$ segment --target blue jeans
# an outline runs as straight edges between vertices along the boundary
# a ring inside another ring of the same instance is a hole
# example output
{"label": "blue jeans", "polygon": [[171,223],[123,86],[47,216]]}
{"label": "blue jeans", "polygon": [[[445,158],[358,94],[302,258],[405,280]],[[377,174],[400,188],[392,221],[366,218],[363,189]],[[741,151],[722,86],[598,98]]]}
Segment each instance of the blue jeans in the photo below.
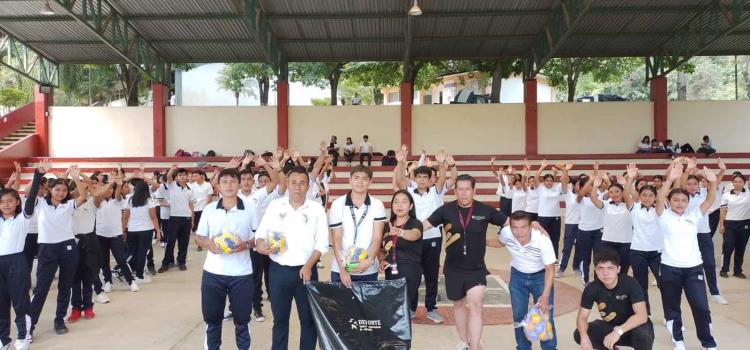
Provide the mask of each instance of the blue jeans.
{"label": "blue jeans", "polygon": [[579,228],[576,238],[576,251],[580,253],[581,265],[579,269],[582,275],[584,284],[589,282],[589,273],[592,260],[592,253],[600,249],[602,233],[602,229],[600,229],[589,231],[582,230]]}
{"label": "blue jeans", "polygon": [[[521,272],[512,267],[509,285],[511,300],[514,325],[521,323],[528,312],[528,304],[529,294],[533,297],[535,304],[544,291],[545,270],[529,274]],[[557,348],[557,337],[553,319],[554,303],[554,288],[552,288],[549,297],[549,320],[552,324],[553,333],[554,335],[553,339],[541,341],[541,348],[544,350],[553,350]],[[522,326],[515,329],[515,337],[517,345],[516,350],[531,350],[531,342],[526,338]]]}

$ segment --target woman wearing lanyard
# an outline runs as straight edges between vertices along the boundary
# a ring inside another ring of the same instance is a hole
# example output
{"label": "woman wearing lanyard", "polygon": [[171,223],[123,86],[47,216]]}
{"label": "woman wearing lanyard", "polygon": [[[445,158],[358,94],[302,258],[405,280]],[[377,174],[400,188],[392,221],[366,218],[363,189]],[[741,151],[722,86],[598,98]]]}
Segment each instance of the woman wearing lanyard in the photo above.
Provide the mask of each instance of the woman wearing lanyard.
{"label": "woman wearing lanyard", "polygon": [[386,281],[405,278],[407,293],[411,314],[411,318],[415,318],[418,301],[418,289],[421,282],[422,271],[420,262],[422,249],[422,223],[417,219],[413,199],[407,190],[399,190],[393,195],[391,203],[391,216],[388,224],[384,229],[384,234],[390,234],[383,239],[384,250],[380,253],[380,272],[385,272]]}
{"label": "woman wearing lanyard", "polygon": [[568,171],[573,167],[572,163],[563,164],[558,162],[557,167],[553,167],[555,174],[557,169],[562,169],[562,177],[560,183],[555,183],[555,175],[551,174],[545,174],[542,178],[542,172],[548,165],[546,160],[542,160],[541,164],[536,174],[536,179],[543,178],[542,185],[537,186],[536,192],[538,197],[538,221],[541,225],[549,234],[555,254],[556,259],[558,258],[560,234],[561,229],[560,212],[560,204],[561,196],[567,193],[568,189]]}

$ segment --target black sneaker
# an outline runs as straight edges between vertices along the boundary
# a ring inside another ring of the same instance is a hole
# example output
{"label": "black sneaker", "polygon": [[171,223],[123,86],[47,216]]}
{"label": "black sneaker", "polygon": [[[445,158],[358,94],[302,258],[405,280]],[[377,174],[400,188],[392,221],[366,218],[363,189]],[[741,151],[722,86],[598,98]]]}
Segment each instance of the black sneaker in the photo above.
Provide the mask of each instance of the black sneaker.
{"label": "black sneaker", "polygon": [[186,271],[187,269],[186,265],[180,265],[179,267],[180,271]]}
{"label": "black sneaker", "polygon": [[156,271],[154,266],[151,266],[147,267],[148,272],[152,275],[156,275],[157,271]]}
{"label": "black sneaker", "polygon": [[721,272],[719,273],[720,277],[724,278],[728,278],[729,276],[727,272]]}
{"label": "black sneaker", "polygon": [[169,266],[162,265],[158,270],[158,273],[164,273],[168,271],[169,270]]}
{"label": "black sneaker", "polygon": [[54,328],[56,334],[61,335],[68,333],[69,330],[68,329],[64,323],[55,323]]}
{"label": "black sneaker", "polygon": [[169,263],[168,266],[168,268],[172,268],[176,267],[175,263],[171,262],[173,263]]}
{"label": "black sneaker", "polygon": [[742,279],[746,279],[746,275],[745,275],[742,273],[736,273],[735,272],[734,277]]}
{"label": "black sneaker", "polygon": [[265,321],[265,318],[261,310],[258,310],[254,311],[254,316],[257,322],[261,322]]}

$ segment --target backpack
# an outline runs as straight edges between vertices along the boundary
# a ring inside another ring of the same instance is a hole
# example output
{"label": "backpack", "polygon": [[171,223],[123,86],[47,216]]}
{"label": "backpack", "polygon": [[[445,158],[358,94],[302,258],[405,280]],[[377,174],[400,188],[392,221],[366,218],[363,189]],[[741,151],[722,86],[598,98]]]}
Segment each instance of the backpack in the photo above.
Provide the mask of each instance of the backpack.
{"label": "backpack", "polygon": [[684,144],[680,147],[681,151],[681,153],[695,153],[695,152],[692,146],[688,143],[687,143],[685,144]]}
{"label": "backpack", "polygon": [[[182,157],[186,156],[187,153],[182,149],[178,149],[175,153],[174,156],[177,157]],[[188,155],[189,157],[189,154]]]}

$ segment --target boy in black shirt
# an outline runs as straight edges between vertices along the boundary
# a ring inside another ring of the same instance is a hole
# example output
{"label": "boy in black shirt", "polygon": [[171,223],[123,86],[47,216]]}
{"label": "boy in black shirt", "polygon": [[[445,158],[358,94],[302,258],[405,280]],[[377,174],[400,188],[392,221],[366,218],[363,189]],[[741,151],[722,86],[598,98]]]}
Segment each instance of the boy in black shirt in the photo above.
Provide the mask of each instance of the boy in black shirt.
{"label": "boy in black shirt", "polygon": [[457,200],[443,205],[436,210],[423,222],[424,230],[444,225],[446,234],[444,272],[447,297],[454,302],[453,312],[461,342],[458,349],[481,349],[482,319],[482,309],[488,271],[485,264],[486,234],[489,223],[499,226],[508,225],[508,218],[499,211],[484,203],[474,200],[475,179],[469,175],[463,174],[456,178],[455,189]]}
{"label": "boy in black shirt", "polygon": [[[606,249],[598,252],[594,255],[595,274],[598,279],[587,285],[583,292],[580,307],[577,318],[577,329],[574,333],[574,340],[581,345],[582,350],[597,350],[612,349],[616,346],[625,346],[632,347],[636,350],[651,350],[654,342],[654,333],[653,326],[648,318],[646,304],[641,287],[635,279],[620,273],[620,262],[619,257],[615,251]],[[589,323],[588,320],[592,304],[596,304],[601,319]]]}

